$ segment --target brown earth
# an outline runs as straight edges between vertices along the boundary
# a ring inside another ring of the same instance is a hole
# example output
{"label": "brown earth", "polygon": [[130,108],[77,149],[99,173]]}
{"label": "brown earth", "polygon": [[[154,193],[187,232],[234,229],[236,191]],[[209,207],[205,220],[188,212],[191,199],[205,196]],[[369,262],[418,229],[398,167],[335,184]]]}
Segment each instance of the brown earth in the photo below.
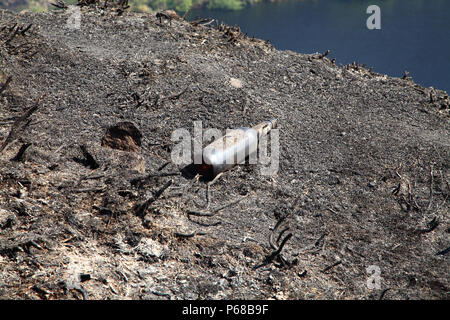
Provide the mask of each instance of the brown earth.
{"label": "brown earth", "polygon": [[[115,11],[83,7],[80,30],[67,28],[68,11],[33,14],[0,11],[0,144],[5,148],[0,154],[0,298],[7,299],[375,299],[448,299],[449,286],[449,105],[447,93],[417,85],[412,80],[387,77],[357,65],[338,66],[322,55],[278,51],[264,41],[248,38],[235,27],[193,25],[181,19],[169,22],[149,14],[124,13],[119,17]],[[249,126],[271,118],[278,118],[281,148],[279,173],[271,177],[260,174],[260,165],[238,165],[210,185],[171,162],[172,132],[181,127],[193,132],[193,122],[201,119],[204,129]],[[102,145],[109,128],[121,122],[128,125]],[[374,275],[369,266],[379,267],[380,287],[368,288]],[[195,216],[197,211],[206,212],[211,216]],[[281,221],[270,242],[272,229]],[[293,235],[281,245],[285,235]]]}

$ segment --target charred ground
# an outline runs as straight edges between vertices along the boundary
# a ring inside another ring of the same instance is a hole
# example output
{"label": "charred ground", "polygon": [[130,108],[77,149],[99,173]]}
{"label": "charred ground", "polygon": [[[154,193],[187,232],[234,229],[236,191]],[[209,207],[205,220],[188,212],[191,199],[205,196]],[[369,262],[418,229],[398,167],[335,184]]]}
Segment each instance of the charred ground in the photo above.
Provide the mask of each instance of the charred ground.
{"label": "charred ground", "polygon": [[[390,78],[355,65],[337,66],[322,55],[278,51],[264,41],[246,37],[237,28],[221,25],[216,27],[197,25],[178,19],[168,21],[149,15],[82,7],[81,30],[67,29],[68,12],[64,10],[40,14],[0,11],[0,141],[4,149],[0,155],[0,297],[10,299],[112,298],[117,299],[270,299],[448,299],[449,203],[449,104],[447,93],[418,85],[409,79]],[[193,121],[203,120],[203,127],[224,129],[256,124],[271,117],[279,119],[281,156],[279,173],[271,177],[261,175],[258,166],[238,166],[209,186],[183,173],[170,160],[172,130],[179,128],[193,129]],[[381,269],[381,288],[369,289],[367,267],[374,265]],[[197,211],[206,212],[212,216],[195,216]],[[281,219],[281,223],[271,238],[271,231]],[[292,237],[279,246],[288,233]]]}

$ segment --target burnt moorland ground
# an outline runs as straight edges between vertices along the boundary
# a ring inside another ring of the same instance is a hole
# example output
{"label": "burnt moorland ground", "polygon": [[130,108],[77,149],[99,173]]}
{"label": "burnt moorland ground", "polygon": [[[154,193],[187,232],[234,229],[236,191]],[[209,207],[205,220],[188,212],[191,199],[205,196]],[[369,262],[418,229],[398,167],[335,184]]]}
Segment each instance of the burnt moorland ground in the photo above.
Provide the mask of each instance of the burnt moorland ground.
{"label": "burnt moorland ground", "polygon": [[[68,10],[36,14],[0,11],[0,235],[0,297],[4,299],[408,299],[448,299],[449,284],[449,103],[447,93],[418,85],[408,78],[391,78],[355,64],[339,66],[322,54],[303,54],[275,50],[269,43],[243,35],[238,28],[215,24],[197,25],[178,19],[159,19],[153,14],[121,13],[107,9],[82,7],[81,30],[67,28]],[[171,162],[172,132],[181,127],[193,132],[193,122],[201,120],[204,128],[222,129],[253,125],[270,118],[278,118],[281,151],[278,174],[270,176],[260,174],[260,165],[240,165],[225,173],[211,185]],[[380,270],[379,287],[369,287],[375,275],[369,270]],[[121,122],[117,130],[107,129]]]}

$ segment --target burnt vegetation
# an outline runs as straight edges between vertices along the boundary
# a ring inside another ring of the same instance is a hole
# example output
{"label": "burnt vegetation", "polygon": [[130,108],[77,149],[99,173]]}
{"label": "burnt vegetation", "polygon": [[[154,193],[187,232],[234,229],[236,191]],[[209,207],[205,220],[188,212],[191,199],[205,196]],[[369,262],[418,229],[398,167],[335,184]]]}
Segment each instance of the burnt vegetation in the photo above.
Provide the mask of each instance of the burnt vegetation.
{"label": "burnt vegetation", "polygon": [[[80,30],[67,28],[68,12],[59,0],[60,11],[36,14],[0,11],[0,297],[35,299],[175,299],[271,299],[447,299],[449,290],[449,103],[447,93],[415,84],[410,77],[394,78],[379,74],[361,64],[338,65],[329,52],[304,54],[275,50],[268,42],[244,35],[240,29],[205,18],[190,22],[166,12],[157,15],[128,13],[126,1],[112,8],[109,1],[79,1],[82,18]],[[260,165],[239,165],[210,182],[171,162],[172,131],[182,127],[192,132],[193,121],[202,120],[203,128],[225,129],[255,124],[276,117],[280,126],[280,162],[277,176],[260,175]],[[379,266],[382,278],[380,290],[367,288],[368,266]]]}

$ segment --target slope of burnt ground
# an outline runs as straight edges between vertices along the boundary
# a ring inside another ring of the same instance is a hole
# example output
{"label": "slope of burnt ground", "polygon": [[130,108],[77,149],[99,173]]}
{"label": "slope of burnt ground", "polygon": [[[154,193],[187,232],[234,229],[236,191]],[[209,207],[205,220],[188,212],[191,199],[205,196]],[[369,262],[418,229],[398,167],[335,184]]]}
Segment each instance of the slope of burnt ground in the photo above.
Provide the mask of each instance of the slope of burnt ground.
{"label": "slope of burnt ground", "polygon": [[[40,14],[0,11],[0,297],[10,299],[225,299],[447,299],[449,290],[449,132],[448,97],[445,92],[419,86],[410,79],[391,78],[355,64],[346,66],[335,65],[325,54],[303,54],[275,50],[269,43],[243,35],[237,27],[196,23],[150,15],[82,7],[80,30],[68,27],[68,10]],[[202,121],[203,128],[225,129],[253,125],[270,118],[279,119],[280,164],[276,176],[261,175],[261,165],[238,165],[211,184],[193,177],[170,159],[176,143],[170,139],[173,131],[183,127],[193,134],[193,121]]]}

